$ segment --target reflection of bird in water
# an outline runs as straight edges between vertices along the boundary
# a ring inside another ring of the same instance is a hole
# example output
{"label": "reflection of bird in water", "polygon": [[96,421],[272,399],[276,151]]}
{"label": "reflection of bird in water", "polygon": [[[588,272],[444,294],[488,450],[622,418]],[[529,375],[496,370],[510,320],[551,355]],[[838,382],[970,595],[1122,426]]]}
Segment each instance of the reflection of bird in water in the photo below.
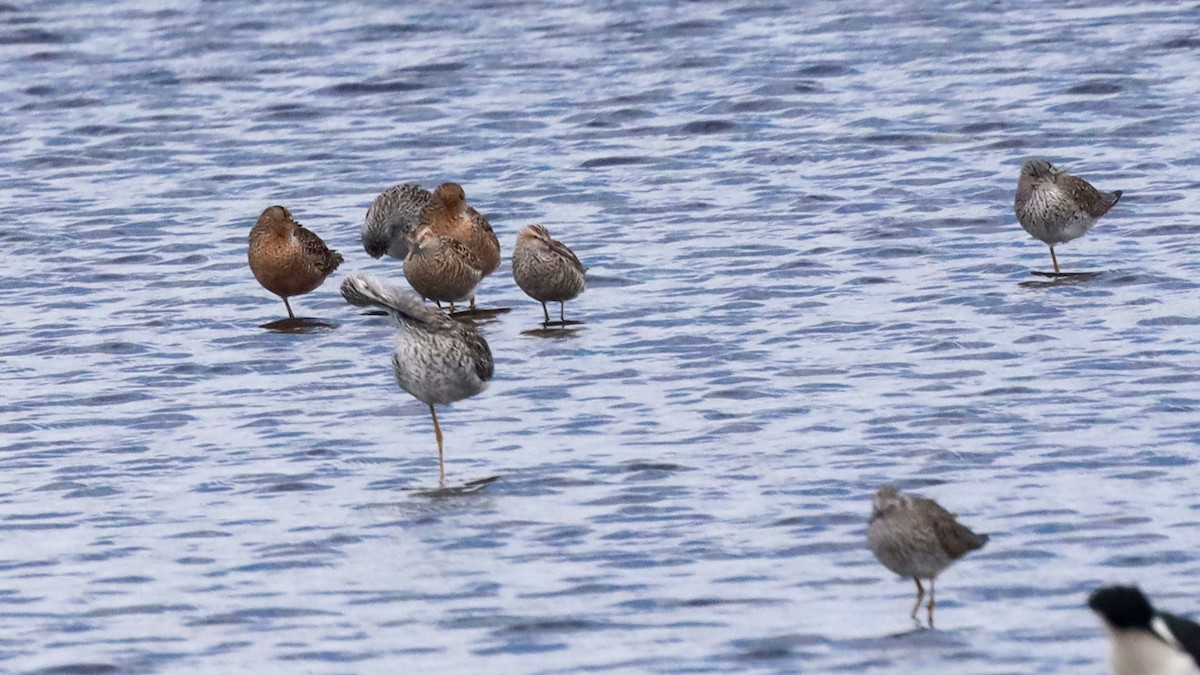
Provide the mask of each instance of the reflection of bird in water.
{"label": "reflection of bird in water", "polygon": [[303,295],[317,288],[343,261],[343,256],[327,247],[320,237],[294,220],[290,212],[282,206],[272,206],[263,211],[250,232],[248,255],[251,271],[262,286],[283,299],[290,318],[296,318],[287,299],[291,296]]}
{"label": "reflection of bird in water", "polygon": [[464,324],[428,307],[419,298],[363,274],[355,274],[345,279],[341,286],[342,295],[352,306],[378,306],[399,320],[400,327],[395,336],[392,366],[398,386],[429,406],[438,445],[439,481],[445,481],[443,437],[436,415],[435,405],[444,405],[470,397],[483,391],[493,374],[493,357],[486,341],[474,326]]}
{"label": "reflection of bird in water", "polygon": [[[461,243],[474,257],[478,262],[481,278],[492,274],[500,262],[500,248],[498,240],[488,220],[476,210],[466,204],[463,188],[455,183],[443,183],[433,192],[433,198],[422,211],[418,228],[428,227],[436,234],[448,237]],[[471,309],[475,307],[475,299],[471,295]]]}
{"label": "reflection of bird in water", "polygon": [[927,611],[928,625],[933,628],[933,614],[936,603],[934,581],[939,574],[968,552],[981,548],[988,540],[988,535],[979,535],[957,522],[954,514],[949,512],[932,500],[904,493],[892,486],[883,486],[876,494],[868,527],[868,542],[873,553],[888,569],[902,576],[914,578],[917,588],[917,599],[910,615],[915,621],[924,595],[921,579],[928,579],[930,583]]}
{"label": "reflection of bird in water", "polygon": [[441,302],[450,302],[450,312],[454,311],[454,303],[472,297],[474,289],[482,278],[481,264],[465,245],[447,236],[437,234],[427,226],[421,226],[417,232],[404,263],[403,271],[411,286],[424,298],[434,300],[441,308]]}
{"label": "reflection of bird in water", "polygon": [[407,255],[412,237],[419,223],[421,212],[433,198],[432,193],[414,184],[400,184],[389,188],[375,198],[367,211],[361,233],[362,242],[366,252],[374,258],[379,258],[386,254],[391,257],[403,260]]}
{"label": "reflection of bird in water", "polygon": [[1119,190],[1109,193],[1100,192],[1086,181],[1054,167],[1044,159],[1029,159],[1023,165],[1017,187],[1014,206],[1020,225],[1032,236],[1049,245],[1055,274],[1060,272],[1053,246],[1078,238],[1089,231],[1097,219],[1106,214],[1118,201],[1123,193]]}
{"label": "reflection of bird in water", "polygon": [[1110,661],[1114,675],[1200,675],[1200,624],[1168,613],[1156,611],[1138,587],[1128,586],[1110,586],[1100,588],[1093,592],[1088,601],[1089,607],[1101,617],[1110,639]]}
{"label": "reflection of bird in water", "polygon": [[585,268],[570,248],[551,237],[547,229],[540,225],[531,225],[521,230],[512,255],[513,277],[519,287],[528,295],[542,304],[546,324],[550,322],[546,302],[560,302],[560,322],[565,323],[563,303],[578,296],[585,289]]}

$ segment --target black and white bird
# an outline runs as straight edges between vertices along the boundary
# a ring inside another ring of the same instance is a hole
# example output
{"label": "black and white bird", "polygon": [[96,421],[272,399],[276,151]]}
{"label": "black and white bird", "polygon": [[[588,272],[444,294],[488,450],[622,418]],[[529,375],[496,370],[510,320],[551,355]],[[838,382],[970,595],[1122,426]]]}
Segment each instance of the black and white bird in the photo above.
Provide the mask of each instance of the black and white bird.
{"label": "black and white bird", "polygon": [[1109,634],[1111,646],[1110,661],[1114,675],[1200,675],[1200,624],[1165,612],[1156,611],[1142,592],[1134,586],[1106,586],[1093,591],[1088,601],[1089,607],[1098,614]]}

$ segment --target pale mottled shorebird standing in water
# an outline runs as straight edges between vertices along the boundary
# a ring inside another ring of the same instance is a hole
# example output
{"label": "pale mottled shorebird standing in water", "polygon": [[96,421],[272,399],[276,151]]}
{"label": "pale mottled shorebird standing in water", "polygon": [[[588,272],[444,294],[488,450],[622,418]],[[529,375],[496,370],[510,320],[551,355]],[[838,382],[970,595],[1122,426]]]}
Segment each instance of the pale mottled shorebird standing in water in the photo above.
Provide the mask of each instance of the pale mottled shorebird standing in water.
{"label": "pale mottled shorebird standing in water", "polygon": [[341,283],[341,294],[351,305],[380,307],[396,318],[401,324],[395,336],[392,369],[399,387],[429,406],[438,446],[439,482],[445,483],[443,437],[437,418],[435,405],[444,405],[464,399],[482,392],[493,375],[493,358],[487,342],[474,326],[463,324],[424,304],[419,298],[363,274],[354,274]]}
{"label": "pale mottled shorebird standing in water", "polygon": [[514,280],[525,293],[542,304],[546,324],[550,323],[546,302],[558,302],[560,306],[560,323],[565,323],[563,303],[578,296],[585,289],[585,268],[570,248],[551,237],[547,229],[541,225],[530,225],[521,230],[513,251],[512,266]]}
{"label": "pale mottled shorebird standing in water", "polygon": [[375,198],[367,211],[361,232],[362,244],[369,255],[377,259],[385,255],[402,260],[406,257],[410,246],[410,240],[415,233],[423,210],[433,199],[432,193],[415,184],[399,184],[389,188]]}
{"label": "pale mottled shorebird standing in water", "polygon": [[296,318],[287,298],[308,293],[318,287],[344,260],[338,252],[329,249],[319,236],[296,222],[286,208],[276,205],[265,209],[250,232],[248,255],[251,271],[262,286],[283,299],[290,318]]}
{"label": "pale mottled shorebird standing in water", "polygon": [[[500,246],[494,231],[487,219],[473,208],[467,205],[463,188],[455,183],[443,183],[434,190],[433,198],[421,213],[418,229],[428,227],[436,234],[446,236],[461,243],[478,261],[481,278],[493,273],[500,263]],[[470,307],[474,309],[475,301],[473,293],[470,299]]]}
{"label": "pale mottled shorebird standing in water", "polygon": [[442,301],[450,303],[450,311],[454,312],[454,303],[473,297],[475,288],[483,276],[481,271],[482,265],[465,245],[448,236],[437,234],[427,226],[421,226],[414,237],[403,267],[404,275],[414,289],[425,299],[433,299],[440,309]]}
{"label": "pale mottled shorebird standing in water", "polygon": [[1114,675],[1200,675],[1200,624],[1165,612],[1156,611],[1141,591],[1134,586],[1110,586],[1097,589],[1089,598],[1088,605],[1101,619],[1110,637],[1110,662]]}
{"label": "pale mottled shorebird standing in water", "polygon": [[965,554],[980,548],[988,541],[988,535],[976,534],[956,520],[955,514],[949,512],[933,500],[901,492],[893,486],[888,485],[880,488],[875,496],[867,533],[869,546],[876,557],[890,570],[902,576],[913,578],[917,587],[917,598],[911,613],[913,620],[918,622],[917,614],[925,593],[920,579],[929,579],[929,599],[927,607],[928,626],[933,629],[933,613],[936,605],[934,579],[943,571]]}
{"label": "pale mottled shorebird standing in water", "polygon": [[1024,162],[1018,183],[1014,204],[1019,223],[1031,236],[1049,245],[1055,274],[1061,273],[1053,246],[1078,238],[1090,230],[1096,220],[1108,212],[1119,200],[1123,193],[1119,190],[1109,193],[1101,192],[1084,180],[1052,166],[1047,160],[1031,159]]}

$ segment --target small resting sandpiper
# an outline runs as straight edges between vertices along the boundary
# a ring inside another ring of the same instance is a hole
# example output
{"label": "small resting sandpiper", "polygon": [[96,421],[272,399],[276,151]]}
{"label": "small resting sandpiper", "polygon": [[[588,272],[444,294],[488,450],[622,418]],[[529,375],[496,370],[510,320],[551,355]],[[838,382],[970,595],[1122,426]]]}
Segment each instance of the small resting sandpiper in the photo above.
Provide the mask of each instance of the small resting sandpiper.
{"label": "small resting sandpiper", "polygon": [[913,578],[917,587],[917,598],[910,615],[919,625],[917,615],[925,593],[920,579],[929,579],[929,599],[927,607],[928,628],[933,628],[933,617],[936,604],[934,580],[943,571],[967,553],[982,548],[989,538],[987,534],[977,534],[958,522],[954,514],[946,510],[933,500],[901,492],[892,485],[880,487],[875,497],[867,532],[869,546],[876,557],[890,570],[902,576]]}
{"label": "small resting sandpiper", "polygon": [[528,295],[542,304],[546,324],[550,323],[546,302],[558,302],[560,306],[560,323],[565,323],[563,302],[576,298],[585,288],[585,268],[570,248],[552,237],[543,225],[530,225],[520,231],[512,256],[512,271],[515,282]]}
{"label": "small resting sandpiper", "polygon": [[1099,218],[1107,213],[1119,200],[1123,193],[1119,190],[1109,193],[1099,191],[1086,181],[1054,167],[1045,159],[1029,159],[1023,164],[1013,205],[1020,224],[1031,236],[1049,245],[1055,274],[1061,274],[1053,246],[1078,238],[1088,232]]}
{"label": "small resting sandpiper", "polygon": [[287,298],[308,293],[318,287],[343,261],[341,254],[328,248],[320,237],[294,220],[291,213],[285,207],[276,205],[264,210],[250,232],[248,253],[249,265],[254,276],[265,289],[283,298],[290,319],[296,318]]}

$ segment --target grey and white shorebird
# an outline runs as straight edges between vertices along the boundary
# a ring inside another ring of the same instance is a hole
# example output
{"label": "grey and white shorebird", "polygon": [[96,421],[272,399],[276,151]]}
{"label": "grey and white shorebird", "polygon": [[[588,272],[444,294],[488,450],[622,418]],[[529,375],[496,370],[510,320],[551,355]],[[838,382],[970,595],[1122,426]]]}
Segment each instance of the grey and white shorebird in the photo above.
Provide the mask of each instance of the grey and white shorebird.
{"label": "grey and white shorebird", "polygon": [[437,418],[435,406],[453,403],[478,394],[484,390],[493,375],[494,363],[488,343],[474,326],[462,323],[424,304],[420,298],[382,282],[368,275],[359,273],[346,277],[341,286],[341,294],[351,304],[357,306],[375,306],[385,310],[399,321],[400,327],[396,333],[392,358],[392,369],[399,387],[429,406],[438,446],[439,482],[444,484],[445,479],[443,435]]}
{"label": "grey and white shorebird", "polygon": [[931,499],[904,493],[892,485],[880,487],[875,497],[867,532],[869,546],[876,557],[890,570],[902,576],[913,578],[917,587],[917,598],[910,615],[919,624],[917,617],[925,592],[920,579],[929,579],[929,598],[927,606],[927,619],[929,628],[933,628],[933,617],[936,604],[934,580],[937,576],[965,554],[983,547],[989,538],[987,534],[977,534],[957,521],[956,516]]}
{"label": "grey and white shorebird", "polygon": [[1054,248],[1058,244],[1073,240],[1088,232],[1099,218],[1107,213],[1119,200],[1123,193],[1119,190],[1109,193],[1101,192],[1086,181],[1054,167],[1046,159],[1027,159],[1022,168],[1015,197],[1014,206],[1019,223],[1029,234],[1049,246],[1055,274],[1061,273]]}
{"label": "grey and white shorebird", "polygon": [[1134,586],[1109,586],[1096,589],[1089,598],[1088,605],[1101,619],[1110,637],[1110,664],[1114,675],[1200,675],[1200,624],[1165,612],[1156,611],[1141,591]]}
{"label": "grey and white shorebird", "polygon": [[556,302],[560,303],[560,322],[565,323],[564,312],[564,302],[578,296],[585,288],[585,268],[570,248],[552,237],[543,225],[530,225],[520,231],[512,256],[512,271],[515,282],[528,295],[542,304],[546,325],[550,322],[546,302]]}
{"label": "grey and white shorebird", "polygon": [[248,262],[252,273],[262,286],[283,299],[290,318],[296,318],[287,298],[308,293],[318,287],[343,261],[342,255],[328,248],[319,236],[293,219],[292,214],[283,206],[275,205],[264,210],[250,231],[248,242]]}
{"label": "grey and white shorebird", "polygon": [[407,256],[410,246],[410,239],[415,233],[423,210],[433,198],[433,193],[415,184],[398,184],[387,189],[375,198],[367,211],[361,233],[363,247],[370,256],[377,259],[385,255],[402,260]]}

